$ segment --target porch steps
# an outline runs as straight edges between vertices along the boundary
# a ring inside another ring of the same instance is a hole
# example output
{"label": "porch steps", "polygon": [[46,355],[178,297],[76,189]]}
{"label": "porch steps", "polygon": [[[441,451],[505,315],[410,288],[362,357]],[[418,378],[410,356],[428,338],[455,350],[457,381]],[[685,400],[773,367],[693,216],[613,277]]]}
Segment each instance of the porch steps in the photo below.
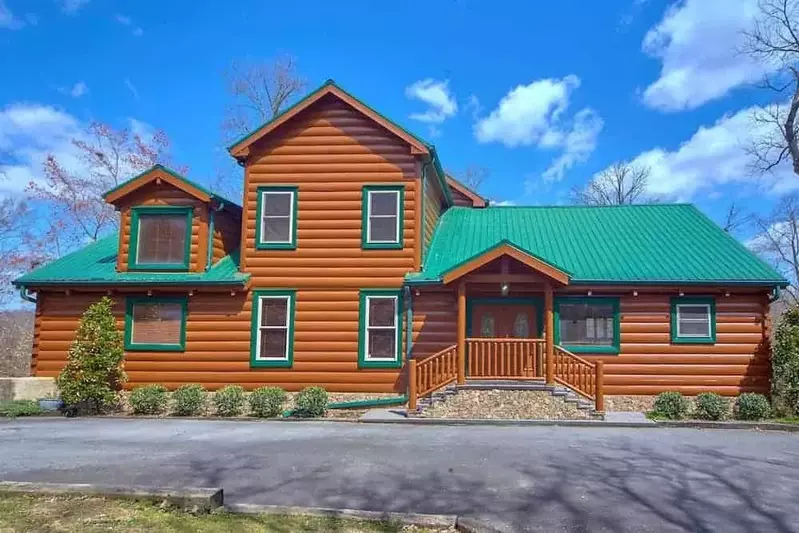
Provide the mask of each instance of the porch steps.
{"label": "porch steps", "polygon": [[553,397],[560,398],[566,403],[575,405],[577,409],[588,412],[592,416],[597,416],[601,414],[595,410],[595,406],[593,402],[579,395],[567,387],[560,385],[547,385],[544,380],[531,379],[523,381],[511,380],[506,381],[498,380],[468,380],[462,385],[450,385],[433,393],[429,396],[419,399],[417,403],[417,414],[434,404],[444,402],[455,395],[461,390],[495,390],[518,391],[540,391],[547,392]]}

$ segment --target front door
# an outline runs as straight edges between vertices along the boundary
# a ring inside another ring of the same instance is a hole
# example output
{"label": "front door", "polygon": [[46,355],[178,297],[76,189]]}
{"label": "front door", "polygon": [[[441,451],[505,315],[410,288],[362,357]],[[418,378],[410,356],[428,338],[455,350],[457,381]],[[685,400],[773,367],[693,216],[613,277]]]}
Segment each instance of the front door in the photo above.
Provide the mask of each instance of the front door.
{"label": "front door", "polygon": [[472,320],[470,336],[488,338],[532,338],[536,336],[538,329],[536,321],[536,308],[528,304],[485,304],[475,303],[472,312]]}

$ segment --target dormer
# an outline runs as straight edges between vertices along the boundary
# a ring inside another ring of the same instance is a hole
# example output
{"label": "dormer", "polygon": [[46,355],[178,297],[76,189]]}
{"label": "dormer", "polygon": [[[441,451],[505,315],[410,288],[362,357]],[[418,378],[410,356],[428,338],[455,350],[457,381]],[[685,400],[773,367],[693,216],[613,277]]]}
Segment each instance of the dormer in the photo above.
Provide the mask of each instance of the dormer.
{"label": "dormer", "polygon": [[240,241],[241,207],[233,202],[217,195],[162,165],[157,165],[143,173],[107,192],[103,198],[120,212],[119,252],[117,256],[117,272],[203,272],[237,249]]}

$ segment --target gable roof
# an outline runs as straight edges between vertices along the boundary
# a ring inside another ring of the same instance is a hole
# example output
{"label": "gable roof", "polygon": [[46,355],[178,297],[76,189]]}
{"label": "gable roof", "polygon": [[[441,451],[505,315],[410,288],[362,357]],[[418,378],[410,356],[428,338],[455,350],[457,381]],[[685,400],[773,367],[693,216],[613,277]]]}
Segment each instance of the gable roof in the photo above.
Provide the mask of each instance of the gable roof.
{"label": "gable roof", "polygon": [[498,244],[494,245],[459,264],[453,266],[441,274],[442,283],[449,283],[464,276],[497,259],[504,256],[510,257],[524,264],[547,277],[565,285],[569,283],[570,276],[568,272],[524,250],[507,240],[503,240]]}
{"label": "gable roof", "polygon": [[254,130],[240,138],[228,147],[229,153],[239,161],[247,156],[249,147],[327,95],[332,95],[344,102],[371,119],[410,145],[412,153],[429,155],[448,205],[453,204],[445,173],[434,145],[427,142],[420,137],[392,121],[339,86],[332,79],[328,79],[324,84],[300,100]]}
{"label": "gable roof", "polygon": [[241,211],[241,207],[236,203],[217,194],[197,183],[160,164],[156,164],[152,167],[106,192],[103,196],[105,201],[112,204],[144,186],[157,180],[162,180],[190,195],[204,202],[216,200],[235,210]]}
{"label": "gable roof", "polygon": [[116,233],[38,268],[13,281],[14,285],[21,287],[96,285],[102,286],[149,285],[188,286],[223,285],[244,286],[250,276],[239,271],[239,255],[237,251],[223,258],[205,272],[162,273],[154,272],[116,272],[119,237]]}
{"label": "gable roof", "polygon": [[570,284],[742,284],[785,287],[788,281],[690,204],[657,204],[648,205],[595,207],[577,206],[531,207],[488,207],[481,209],[454,207],[446,211],[440,219],[422,271],[405,276],[408,283],[441,282],[446,273],[505,240],[571,275]]}
{"label": "gable roof", "polygon": [[447,184],[453,189],[457,191],[471,200],[474,207],[484,207],[488,205],[488,201],[470,188],[468,186],[447,174],[446,177]]}

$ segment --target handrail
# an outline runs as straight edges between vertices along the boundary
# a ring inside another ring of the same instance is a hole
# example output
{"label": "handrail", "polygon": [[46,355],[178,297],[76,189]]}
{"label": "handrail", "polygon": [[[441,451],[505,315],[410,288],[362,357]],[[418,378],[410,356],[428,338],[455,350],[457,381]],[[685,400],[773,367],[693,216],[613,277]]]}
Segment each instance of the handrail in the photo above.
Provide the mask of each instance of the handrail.
{"label": "handrail", "polygon": [[543,358],[545,350],[545,340],[541,338],[490,338],[472,337],[466,339],[468,373],[471,378],[486,379],[530,379],[543,376]]}
{"label": "handrail", "polygon": [[553,362],[555,381],[569,387],[577,393],[595,402],[596,411],[604,411],[604,365],[602,361],[592,362],[578,356],[561,346],[555,344]]}
{"label": "handrail", "polygon": [[413,359],[409,361],[409,409],[415,411],[418,398],[425,396],[457,380],[458,370],[457,345],[452,345],[432,355],[420,360]]}

